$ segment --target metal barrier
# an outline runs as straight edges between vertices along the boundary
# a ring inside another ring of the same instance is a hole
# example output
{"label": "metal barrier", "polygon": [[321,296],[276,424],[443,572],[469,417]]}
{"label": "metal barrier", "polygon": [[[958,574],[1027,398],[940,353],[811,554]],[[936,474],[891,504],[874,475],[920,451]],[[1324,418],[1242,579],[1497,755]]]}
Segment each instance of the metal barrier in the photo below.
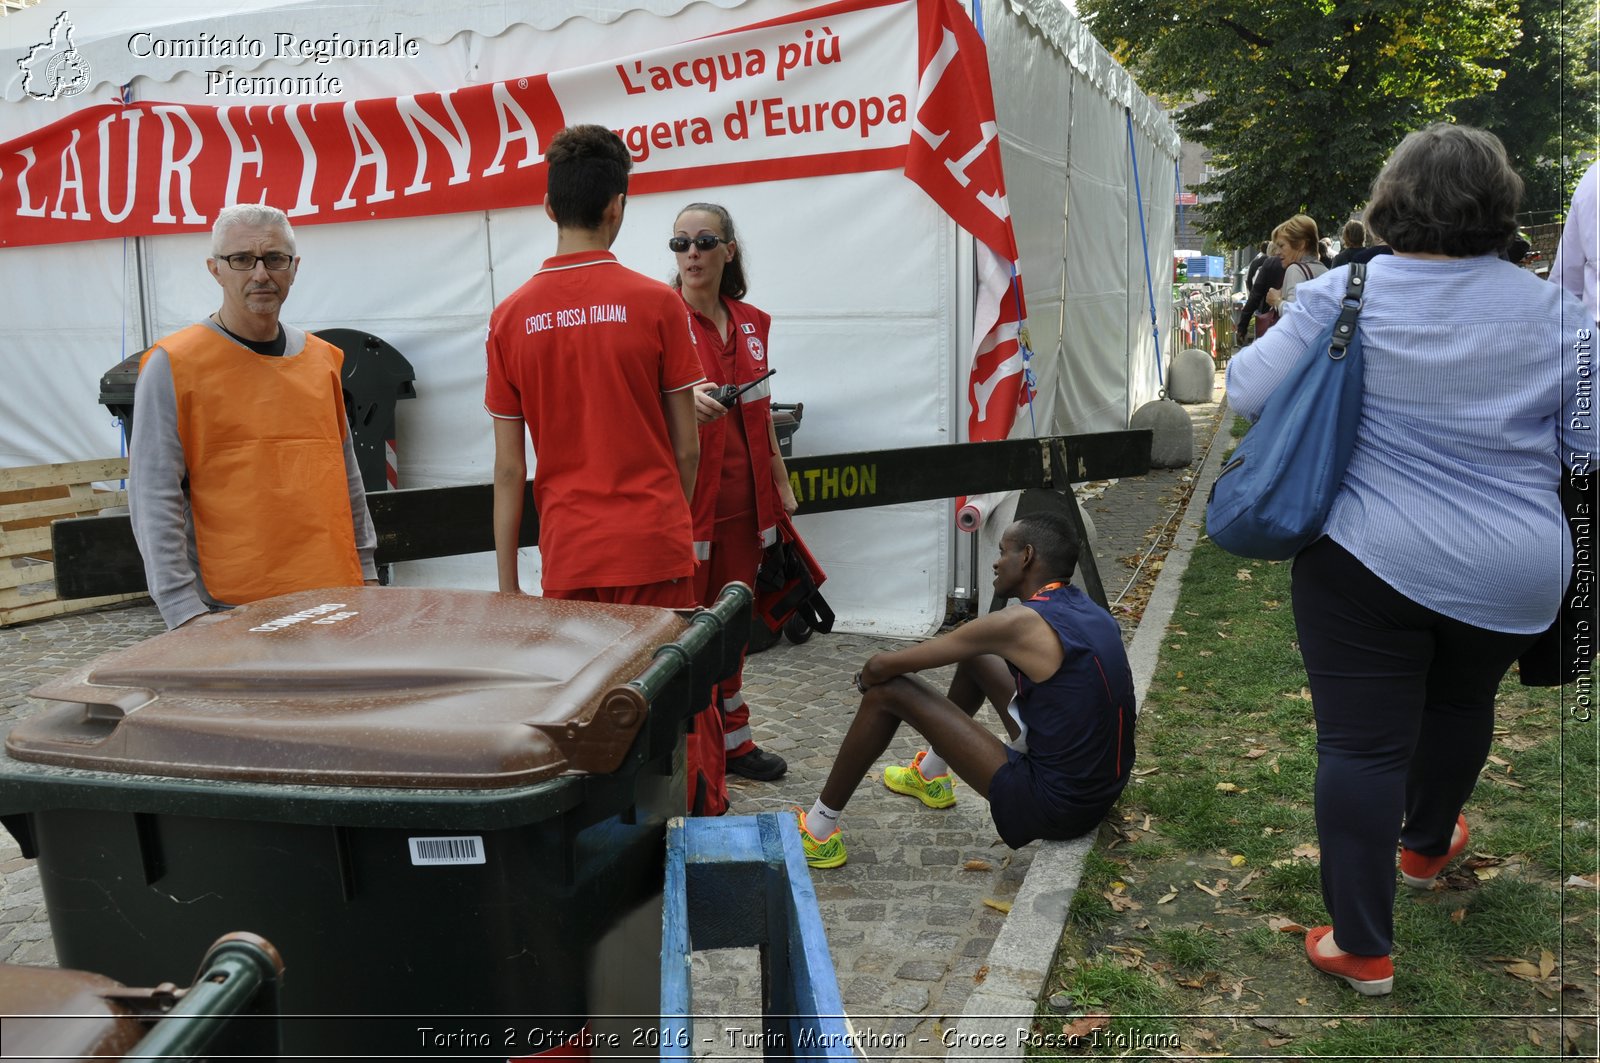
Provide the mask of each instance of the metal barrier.
{"label": "metal barrier", "polygon": [[[787,460],[791,481],[807,515],[1001,491],[1043,487],[1066,492],[1074,482],[1141,475],[1149,470],[1151,433],[1147,430],[1124,431],[800,457]],[[493,487],[481,485],[384,491],[368,494],[368,505],[378,535],[378,564],[492,551]],[[56,521],[52,526],[57,596],[64,599],[145,591],[145,571],[126,515]],[[539,525],[529,486],[526,490],[520,546],[537,546]]]}

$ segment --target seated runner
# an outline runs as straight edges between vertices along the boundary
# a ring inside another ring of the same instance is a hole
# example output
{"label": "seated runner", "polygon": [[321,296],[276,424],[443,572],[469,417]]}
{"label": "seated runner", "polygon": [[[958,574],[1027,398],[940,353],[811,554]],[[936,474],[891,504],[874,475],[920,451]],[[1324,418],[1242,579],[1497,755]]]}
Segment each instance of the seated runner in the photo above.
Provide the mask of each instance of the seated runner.
{"label": "seated runner", "polygon": [[[854,791],[904,720],[932,744],[906,767],[890,766],[884,772],[885,785],[937,809],[955,804],[953,773],[988,800],[1000,837],[1013,849],[1037,839],[1067,839],[1094,829],[1124,789],[1133,763],[1135,703],[1131,673],[1116,620],[1070,583],[1080,548],[1071,524],[1055,513],[1023,516],[1005,530],[994,567],[995,595],[1022,601],[909,648],[872,656],[855,679],[864,697],[811,812],[795,809],[809,866],[835,868],[847,862],[839,816]],[[1012,740],[1007,744],[972,718],[986,698],[996,706]],[[946,696],[913,673],[954,663],[958,668]]]}

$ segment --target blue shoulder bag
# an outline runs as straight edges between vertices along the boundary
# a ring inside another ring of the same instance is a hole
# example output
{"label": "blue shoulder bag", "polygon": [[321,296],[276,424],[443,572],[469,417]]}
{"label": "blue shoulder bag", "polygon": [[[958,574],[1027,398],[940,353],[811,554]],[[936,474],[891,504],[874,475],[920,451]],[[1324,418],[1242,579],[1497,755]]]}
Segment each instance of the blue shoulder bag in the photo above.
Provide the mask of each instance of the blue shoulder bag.
{"label": "blue shoulder bag", "polygon": [[1363,356],[1356,322],[1363,302],[1366,265],[1353,262],[1340,313],[1313,345],[1313,356],[1270,395],[1260,417],[1243,438],[1211,489],[1206,516],[1207,533],[1220,548],[1244,557],[1277,560],[1289,559],[1321,536],[1355,444],[1362,403]]}

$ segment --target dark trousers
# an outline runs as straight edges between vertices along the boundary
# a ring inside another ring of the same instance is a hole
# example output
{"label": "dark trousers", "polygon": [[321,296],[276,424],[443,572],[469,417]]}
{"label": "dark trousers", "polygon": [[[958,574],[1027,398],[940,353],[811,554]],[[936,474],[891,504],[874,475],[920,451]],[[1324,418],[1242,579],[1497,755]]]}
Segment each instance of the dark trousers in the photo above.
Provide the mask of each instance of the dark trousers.
{"label": "dark trousers", "polygon": [[1356,955],[1388,955],[1392,944],[1397,842],[1423,855],[1440,855],[1448,849],[1454,824],[1489,754],[1495,692],[1508,667],[1538,636],[1494,632],[1444,617],[1397,592],[1331,539],[1323,538],[1296,557],[1292,576],[1293,607],[1302,655],[1309,677],[1317,729],[1315,812],[1321,850],[1321,884],[1339,948]]}

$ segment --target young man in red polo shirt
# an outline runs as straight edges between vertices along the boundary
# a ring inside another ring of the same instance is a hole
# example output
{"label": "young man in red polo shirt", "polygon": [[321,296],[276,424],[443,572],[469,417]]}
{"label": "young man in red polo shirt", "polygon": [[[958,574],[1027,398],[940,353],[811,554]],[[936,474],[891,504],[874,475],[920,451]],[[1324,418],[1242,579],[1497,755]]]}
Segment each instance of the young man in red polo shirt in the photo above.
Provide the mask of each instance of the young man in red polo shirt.
{"label": "young man in red polo shirt", "polygon": [[526,475],[524,423],[537,459],[532,492],[539,516],[543,591],[546,597],[679,608],[695,605],[693,534],[689,507],[699,456],[693,388],[704,379],[684,305],[672,288],[622,267],[609,250],[622,224],[631,158],[619,137],[599,125],[564,128],[549,145],[546,213],[558,227],[557,254],[493,312],[488,330],[486,408],[495,420],[494,531],[500,591],[520,592],[517,557]]}

